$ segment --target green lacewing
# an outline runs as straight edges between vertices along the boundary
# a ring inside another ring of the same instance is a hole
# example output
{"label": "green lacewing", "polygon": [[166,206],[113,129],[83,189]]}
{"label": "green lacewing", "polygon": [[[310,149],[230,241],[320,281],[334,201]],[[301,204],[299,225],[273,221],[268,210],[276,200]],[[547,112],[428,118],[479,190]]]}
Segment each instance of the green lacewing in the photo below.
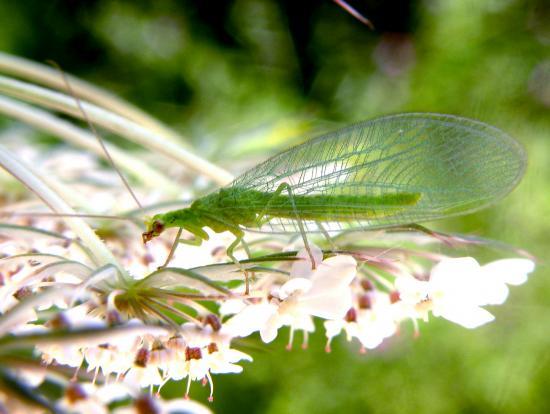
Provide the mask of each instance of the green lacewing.
{"label": "green lacewing", "polygon": [[171,227],[183,228],[195,236],[194,244],[209,239],[203,228],[208,227],[215,232],[229,231],[237,237],[228,250],[229,255],[244,237],[244,230],[278,233],[288,233],[322,231],[324,225],[327,229],[376,229],[409,225],[465,214],[484,208],[500,199],[512,190],[522,177],[526,166],[526,156],[521,146],[503,131],[481,122],[456,116],[427,113],[408,113],[382,117],[350,126],[310,140],[276,155],[246,172],[227,186],[194,201],[189,207],[156,215],[147,222],[143,238],[145,243]]}

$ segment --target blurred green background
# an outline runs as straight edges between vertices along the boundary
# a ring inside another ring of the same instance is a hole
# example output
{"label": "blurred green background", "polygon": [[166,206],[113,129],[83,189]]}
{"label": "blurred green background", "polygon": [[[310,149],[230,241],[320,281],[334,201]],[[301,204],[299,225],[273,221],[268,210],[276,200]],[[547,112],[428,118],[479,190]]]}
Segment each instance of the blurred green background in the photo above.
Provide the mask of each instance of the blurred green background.
{"label": "blurred green background", "polygon": [[[494,310],[498,320],[473,332],[440,320],[421,327],[421,336],[415,340],[408,328],[381,349],[360,356],[357,344],[335,341],[331,355],[323,352],[325,338],[321,330],[315,335],[308,350],[285,351],[286,332],[282,331],[277,342],[252,351],[255,361],[240,375],[215,376],[215,412],[281,413],[332,412],[388,413],[550,413],[550,273],[546,265],[550,243],[550,7],[548,0],[369,0],[348,2],[373,21],[377,31],[370,30],[329,0],[141,1],[0,1],[0,50],[40,61],[55,60],[67,71],[118,94],[173,126],[191,141],[199,153],[237,173],[244,167],[316,132],[384,114],[407,111],[432,111],[473,117],[502,128],[526,145],[530,163],[525,179],[514,193],[489,210],[443,224],[447,230],[466,232],[501,240],[527,249],[539,258],[538,269],[527,285],[513,289],[506,306]],[[207,390],[195,383],[191,396],[205,402]],[[185,393],[182,384],[173,384],[165,389],[174,396]]]}

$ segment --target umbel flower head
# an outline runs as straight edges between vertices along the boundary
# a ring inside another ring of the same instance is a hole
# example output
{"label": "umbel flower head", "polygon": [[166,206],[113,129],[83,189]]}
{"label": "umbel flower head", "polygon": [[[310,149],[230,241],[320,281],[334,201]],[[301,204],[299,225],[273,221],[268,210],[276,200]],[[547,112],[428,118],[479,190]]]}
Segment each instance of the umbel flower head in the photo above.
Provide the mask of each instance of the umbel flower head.
{"label": "umbel flower head", "polygon": [[[296,331],[303,333],[302,348],[308,347],[308,336],[316,332],[315,318],[323,319],[328,351],[341,333],[349,341],[356,341],[361,352],[378,347],[401,330],[402,324],[413,324],[416,333],[432,317],[443,318],[467,328],[475,328],[492,321],[494,317],[486,307],[503,304],[509,293],[509,286],[523,284],[534,269],[534,261],[524,258],[501,259],[480,265],[473,257],[452,257],[425,249],[425,239],[416,239],[404,234],[402,239],[415,242],[417,249],[348,246],[338,252],[324,251],[310,242],[310,249],[280,254],[286,245],[271,242],[261,246],[274,252],[249,261],[250,284],[248,293],[244,294],[242,268],[224,260],[223,250],[232,236],[212,234],[206,249],[191,247],[177,251],[173,260],[178,266],[155,270],[169,252],[170,244],[159,238],[148,245],[145,255],[140,244],[128,243],[122,257],[126,267],[132,270],[132,276],[121,279],[113,266],[97,267],[68,228],[59,220],[54,232],[41,230],[42,223],[51,228],[51,219],[33,218],[32,225],[15,218],[17,229],[30,232],[34,237],[20,238],[6,232],[0,245],[6,256],[0,263],[2,310],[0,333],[43,338],[34,347],[50,370],[69,366],[75,374],[68,380],[65,396],[58,404],[76,410],[107,410],[106,406],[114,400],[133,398],[137,405],[127,407],[128,412],[139,412],[143,392],[150,394],[151,404],[162,413],[177,402],[164,403],[159,396],[167,381],[180,381],[185,399],[192,395],[192,382],[210,384],[210,401],[214,398],[214,375],[242,373],[253,357],[238,349],[235,340],[257,334],[266,347],[285,329],[289,331],[288,349],[292,348]],[[33,386],[49,380],[47,372],[18,371],[20,379]],[[121,242],[114,233],[107,241],[117,253]],[[188,405],[185,400],[180,403],[197,413],[207,409],[199,405]],[[0,401],[5,407],[12,407],[5,398]],[[439,245],[439,239],[428,239],[431,244]],[[271,261],[270,266],[256,266]],[[458,238],[456,243],[469,243]]]}

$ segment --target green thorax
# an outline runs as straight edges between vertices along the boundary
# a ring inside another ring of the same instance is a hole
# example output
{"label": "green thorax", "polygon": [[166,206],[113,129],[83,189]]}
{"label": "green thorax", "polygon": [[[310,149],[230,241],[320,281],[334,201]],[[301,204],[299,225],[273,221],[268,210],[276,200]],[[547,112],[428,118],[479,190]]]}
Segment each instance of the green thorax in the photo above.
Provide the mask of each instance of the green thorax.
{"label": "green thorax", "polygon": [[222,189],[196,200],[187,208],[176,210],[161,214],[156,215],[153,219],[160,220],[166,228],[173,227],[182,227],[195,234],[201,233],[201,238],[205,238],[200,229],[204,227],[209,227],[216,232],[230,231],[233,232],[237,231],[240,226],[253,226],[256,221],[257,214],[252,210],[242,208],[246,203],[246,191],[232,188],[222,188]]}

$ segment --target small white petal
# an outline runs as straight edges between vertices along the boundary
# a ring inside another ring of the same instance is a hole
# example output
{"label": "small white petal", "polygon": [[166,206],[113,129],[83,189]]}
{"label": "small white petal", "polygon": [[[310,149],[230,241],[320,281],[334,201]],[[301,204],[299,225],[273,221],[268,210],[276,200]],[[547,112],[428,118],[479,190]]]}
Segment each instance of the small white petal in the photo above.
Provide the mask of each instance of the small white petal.
{"label": "small white petal", "polygon": [[282,326],[282,322],[279,316],[276,314],[271,316],[260,330],[260,334],[261,338],[264,343],[269,343],[273,341],[277,337],[278,329]]}
{"label": "small white petal", "polygon": [[396,278],[394,284],[395,288],[399,293],[399,297],[402,302],[410,304],[415,304],[420,302],[426,298],[428,294],[429,283],[425,281],[421,281],[411,276],[400,276]]}
{"label": "small white petal", "polygon": [[312,318],[309,314],[301,313],[302,314],[296,315],[289,320],[285,321],[284,325],[290,326],[295,330],[301,330],[306,332],[310,332],[310,333],[315,331],[315,326]]}
{"label": "small white petal", "polygon": [[533,271],[535,267],[534,262],[528,259],[514,258],[504,259],[493,261],[482,266],[482,270],[485,274],[497,277],[507,284],[514,285],[521,285],[527,281],[527,275]]}
{"label": "small white petal", "polygon": [[223,352],[224,356],[228,361],[232,363],[237,362],[242,360],[249,361],[253,361],[253,358],[249,355],[241,351],[234,349],[228,349]]}
{"label": "small white petal", "polygon": [[435,310],[433,312],[435,316],[440,316],[450,321],[465,327],[469,329],[473,329],[490,322],[494,320],[494,316],[486,310],[477,306],[462,306],[458,305],[454,306],[449,305],[449,306],[438,310],[437,315]]}
{"label": "small white petal", "polygon": [[[472,302],[478,305],[499,305],[505,302],[509,294],[509,289],[506,284],[492,277],[487,277],[483,280],[480,280],[476,285],[472,287],[472,292],[471,302]],[[483,279],[483,276],[480,277]]]}
{"label": "small white petal", "polygon": [[447,285],[451,284],[457,286],[463,286],[468,284],[468,282],[475,279],[480,267],[477,261],[471,257],[464,257],[460,258],[448,258],[444,259],[435,265],[431,272],[429,283],[434,286],[439,285]]}
{"label": "small white petal", "polygon": [[210,372],[213,374],[218,374],[231,373],[235,374],[243,372],[243,367],[240,366],[226,361],[222,361],[217,363],[210,365]]}
{"label": "small white petal", "polygon": [[236,314],[243,310],[246,306],[245,302],[239,299],[230,299],[223,302],[220,307],[219,310],[220,315],[224,316],[229,315]]}
{"label": "small white petal", "polygon": [[358,336],[359,340],[364,347],[368,349],[374,349],[380,345],[383,341],[385,339],[382,335],[378,335],[377,332],[373,331],[368,331]]}
{"label": "small white petal", "polygon": [[299,300],[299,304],[302,309],[309,314],[315,316],[325,319],[338,319],[343,318],[348,310],[353,306],[352,290],[348,287],[343,289],[338,289],[326,292],[315,292],[311,293],[309,292],[301,296]]}
{"label": "small white petal", "polygon": [[338,319],[343,318],[345,314],[352,306],[352,293],[350,285],[356,275],[356,262],[354,258],[350,256],[339,255],[325,260],[316,270],[311,278],[312,285],[310,289],[300,296],[298,300],[300,307],[306,312],[311,315],[327,319]]}
{"label": "small white petal", "polygon": [[339,335],[345,324],[345,321],[342,319],[338,320],[325,320],[324,325],[325,329],[327,338],[331,338],[336,336]]}
{"label": "small white petal", "polygon": [[344,328],[346,335],[346,337],[347,341],[351,341],[354,337],[358,338],[360,336],[361,332],[360,333],[360,328],[357,322],[347,322],[349,323],[345,323]]}
{"label": "small white petal", "polygon": [[277,311],[277,306],[272,304],[263,303],[259,304],[249,305],[240,312],[225,322],[222,329],[232,336],[245,337],[250,335],[254,332],[259,330],[266,326],[268,321]]}
{"label": "small white petal", "polygon": [[123,379],[124,383],[131,387],[132,386],[147,387],[151,385],[160,385],[163,381],[157,368],[153,367],[140,367],[134,366],[127,372]]}
{"label": "small white petal", "polygon": [[[308,253],[305,249],[301,249],[297,254],[296,257],[302,260],[294,261],[291,270],[290,274],[292,278],[299,277],[304,278],[308,278],[312,273],[312,266],[311,259]],[[316,267],[322,262],[323,256],[322,250],[317,247],[317,246],[310,244],[310,248],[311,254],[315,263]]]}
{"label": "small white petal", "polygon": [[366,348],[373,349],[380,345],[384,339],[392,335],[396,332],[397,326],[389,310],[389,303],[376,306],[369,310],[363,310],[358,313],[357,324],[359,329],[357,337]]}
{"label": "small white petal", "polygon": [[188,363],[188,373],[189,377],[193,380],[200,380],[204,378],[209,371],[209,367],[207,361],[203,358],[199,359],[191,359]]}
{"label": "small white petal", "polygon": [[309,293],[313,293],[316,291],[326,291],[337,288],[349,286],[352,281],[355,277],[357,272],[357,262],[353,257],[344,255],[339,255],[330,258],[324,261],[320,264],[311,278],[314,285]]}
{"label": "small white petal", "polygon": [[279,290],[278,295],[281,300],[283,300],[290,296],[293,293],[298,291],[305,292],[309,291],[312,286],[312,282],[310,279],[302,278],[292,278],[284,284],[283,284]]}

